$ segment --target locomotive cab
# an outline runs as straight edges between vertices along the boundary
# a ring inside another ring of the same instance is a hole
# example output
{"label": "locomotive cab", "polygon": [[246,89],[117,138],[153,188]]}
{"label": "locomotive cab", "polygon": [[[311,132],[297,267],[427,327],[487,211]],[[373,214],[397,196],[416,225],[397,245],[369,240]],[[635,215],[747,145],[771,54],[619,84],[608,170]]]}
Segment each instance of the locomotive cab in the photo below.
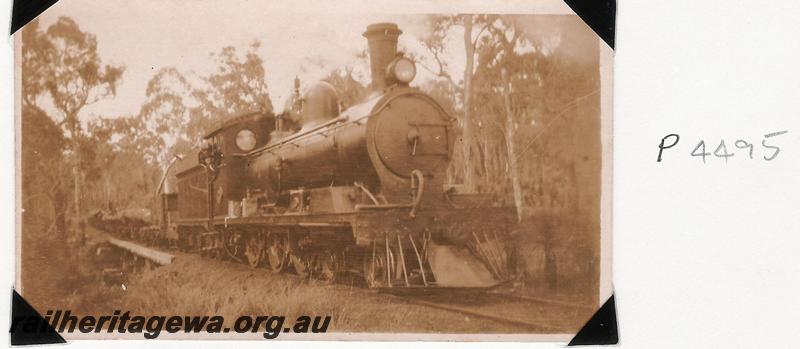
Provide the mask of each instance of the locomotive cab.
{"label": "locomotive cab", "polygon": [[208,142],[217,146],[223,155],[228,155],[232,156],[244,154],[258,147],[266,145],[269,140],[269,134],[275,127],[275,119],[273,116],[264,114],[259,112],[251,112],[239,115],[229,119],[220,124],[217,128],[208,133],[205,138]]}
{"label": "locomotive cab", "polygon": [[247,195],[242,176],[246,163],[242,156],[252,150],[266,145],[270,139],[270,133],[275,129],[275,116],[257,112],[251,112],[227,119],[205,136],[205,146],[192,158],[188,158],[180,163],[177,170],[178,190],[181,194],[178,199],[178,205],[181,217],[187,219],[210,219],[215,217],[240,216],[241,200]]}

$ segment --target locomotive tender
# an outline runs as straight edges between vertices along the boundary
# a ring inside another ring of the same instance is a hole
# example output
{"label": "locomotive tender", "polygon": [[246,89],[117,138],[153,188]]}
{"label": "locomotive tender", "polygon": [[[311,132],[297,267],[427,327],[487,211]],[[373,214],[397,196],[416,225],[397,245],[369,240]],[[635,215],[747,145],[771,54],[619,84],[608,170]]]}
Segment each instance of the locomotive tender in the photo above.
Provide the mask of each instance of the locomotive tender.
{"label": "locomotive tender", "polygon": [[335,88],[323,81],[308,88],[293,112],[299,117],[299,130],[287,127],[286,115],[275,116],[252,113],[230,119],[206,136],[206,145],[195,155],[176,160],[165,170],[153,216],[158,224],[140,234],[156,234],[185,250],[216,256],[225,256],[277,272],[292,269],[296,274],[330,280],[347,271],[361,274],[369,287],[484,287],[494,285],[508,276],[507,234],[514,219],[513,211],[479,195],[462,195],[445,181],[454,143],[453,120],[431,96],[409,85],[416,73],[413,61],[397,53],[397,40],[401,32],[395,23],[370,24],[363,35],[368,41],[372,80],[368,97],[360,103],[341,111]]}

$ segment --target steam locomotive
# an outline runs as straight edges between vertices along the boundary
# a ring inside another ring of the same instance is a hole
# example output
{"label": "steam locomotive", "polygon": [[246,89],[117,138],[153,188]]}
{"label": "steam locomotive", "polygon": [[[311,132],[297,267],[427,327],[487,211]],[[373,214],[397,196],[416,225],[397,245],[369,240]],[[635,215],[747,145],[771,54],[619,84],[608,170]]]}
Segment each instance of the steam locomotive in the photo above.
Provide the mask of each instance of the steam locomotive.
{"label": "steam locomotive", "polygon": [[335,87],[323,81],[308,87],[294,110],[300,127],[290,127],[286,115],[245,114],[228,120],[205,136],[206,144],[194,155],[174,159],[165,170],[154,204],[151,226],[135,230],[138,240],[167,243],[184,250],[242,261],[253,267],[266,267],[276,273],[291,270],[296,274],[330,281],[346,272],[358,273],[369,287],[488,287],[508,278],[507,234],[514,220],[513,210],[488,196],[460,193],[457,186],[449,185],[446,180],[454,144],[453,119],[427,94],[409,85],[417,74],[414,62],[397,51],[397,41],[402,32],[395,23],[370,24],[362,35],[368,40],[371,76],[370,94],[361,102],[342,111]]}

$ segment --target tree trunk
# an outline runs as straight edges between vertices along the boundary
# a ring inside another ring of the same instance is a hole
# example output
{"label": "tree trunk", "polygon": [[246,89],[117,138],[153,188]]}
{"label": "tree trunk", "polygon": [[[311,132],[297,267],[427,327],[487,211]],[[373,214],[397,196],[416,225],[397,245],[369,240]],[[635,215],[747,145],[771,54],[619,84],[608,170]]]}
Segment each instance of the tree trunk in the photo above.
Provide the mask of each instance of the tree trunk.
{"label": "tree trunk", "polygon": [[462,141],[464,164],[463,162],[464,174],[464,183],[465,189],[469,192],[474,192],[475,188],[474,177],[472,166],[472,147],[473,139],[471,127],[471,107],[472,79],[474,63],[474,47],[472,43],[472,34],[473,22],[472,15],[463,15],[464,35],[464,39],[466,59],[466,63],[464,71],[464,79],[463,102],[464,113],[462,129]]}
{"label": "tree trunk", "polygon": [[73,155],[73,196],[74,217],[72,223],[77,224],[81,218],[81,208],[82,180],[81,158],[80,147],[80,143],[78,139],[80,132],[80,126],[77,113],[79,109],[67,114],[68,125],[70,132],[70,139]]}
{"label": "tree trunk", "polygon": [[55,217],[54,225],[56,234],[59,238],[65,238],[66,226],[66,220],[67,208],[66,202],[68,202],[68,197],[61,188],[57,188],[53,196],[52,204]]}
{"label": "tree trunk", "polygon": [[515,129],[514,116],[511,104],[511,87],[506,69],[502,69],[503,89],[504,106],[506,114],[505,135],[507,154],[511,175],[512,187],[518,222],[522,221],[524,208],[523,197],[518,166],[518,161],[516,157],[515,144]]}
{"label": "tree trunk", "polygon": [[74,212],[74,222],[78,222],[80,219],[81,209],[80,205],[81,201],[80,170],[77,164],[73,167],[74,187],[74,196],[73,200],[74,200],[73,204]]}

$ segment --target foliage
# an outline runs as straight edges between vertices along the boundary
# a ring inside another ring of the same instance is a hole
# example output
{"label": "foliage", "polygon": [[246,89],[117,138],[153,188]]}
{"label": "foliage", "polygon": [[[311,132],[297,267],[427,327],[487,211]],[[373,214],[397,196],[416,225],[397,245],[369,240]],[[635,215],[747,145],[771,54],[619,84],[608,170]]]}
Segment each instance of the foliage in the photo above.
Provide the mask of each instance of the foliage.
{"label": "foliage", "polygon": [[192,115],[187,131],[191,140],[197,140],[198,136],[218,125],[224,118],[247,112],[259,112],[263,114],[272,114],[273,110],[266,81],[266,72],[263,67],[263,61],[256,53],[260,46],[260,42],[256,41],[249,46],[243,57],[239,55],[235,48],[231,46],[226,46],[218,53],[211,53],[211,57],[217,65],[217,71],[202,78],[205,86],[194,87],[191,96],[198,105],[190,111]]}
{"label": "foliage", "polygon": [[57,232],[63,232],[66,228],[65,215],[66,198],[64,178],[65,165],[60,156],[67,145],[61,130],[45,112],[35,106],[23,103],[21,119],[22,134],[21,161],[20,167],[22,179],[22,197],[23,219],[26,224],[36,221],[48,222]]}
{"label": "foliage", "polygon": [[[50,226],[62,232],[67,228],[63,217],[67,208],[65,204],[67,188],[64,169],[68,164],[72,167],[73,185],[71,189],[74,197],[73,206],[76,215],[80,215],[81,184],[84,179],[84,170],[89,168],[89,180],[97,178],[93,139],[85,134],[79,119],[80,112],[87,106],[113,95],[124,71],[124,67],[103,65],[97,51],[97,42],[94,35],[81,31],[75,21],[67,17],[62,17],[44,31],[40,30],[38,21],[34,21],[23,29],[22,36],[22,81],[23,123],[33,127],[23,128],[23,146],[33,149],[41,145],[50,145],[48,164],[43,168],[23,168],[23,177],[32,183],[39,183],[45,186],[28,186],[22,196],[33,197],[44,194],[52,196],[53,208],[51,214],[55,224]],[[35,138],[36,131],[47,132],[47,136],[59,143],[58,147]],[[40,106],[48,104],[52,106],[48,113]],[[43,115],[50,117],[53,123],[47,123]]]}
{"label": "foliage", "polygon": [[97,41],[93,34],[82,32],[76,23],[71,18],[61,17],[47,29],[44,35],[47,42],[46,63],[36,68],[42,71],[47,77],[44,86],[62,119],[60,123],[66,126],[70,138],[76,139],[80,136],[81,128],[78,114],[85,107],[116,93],[116,87],[119,82],[124,71],[124,66],[101,66],[101,60],[97,52]]}
{"label": "foliage", "polygon": [[[510,172],[507,136],[513,134],[513,143],[520,152],[514,156],[521,161],[519,176],[524,193],[523,206],[553,205],[560,206],[571,198],[545,198],[544,187],[565,186],[565,174],[569,172],[574,160],[568,156],[555,156],[554,151],[569,152],[575,149],[577,135],[569,134],[570,126],[584,122],[576,115],[582,111],[574,106],[592,104],[585,97],[596,97],[599,87],[599,81],[597,61],[576,59],[576,46],[583,49],[578,54],[592,57],[592,36],[571,28],[575,25],[568,21],[553,22],[549,31],[536,31],[522,25],[536,20],[531,18],[490,15],[476,15],[469,17],[472,22],[470,37],[474,46],[475,67],[465,73],[470,76],[474,87],[465,92],[464,80],[450,75],[448,63],[442,58],[446,49],[446,39],[466,27],[466,16],[433,16],[430,21],[431,34],[421,42],[428,52],[427,56],[416,58],[423,68],[433,73],[438,78],[421,86],[438,100],[459,119],[460,130],[469,125],[475,131],[457,147],[451,169],[457,172],[472,171],[477,179],[476,191],[510,194],[514,174]],[[473,164],[465,169],[462,155],[464,146],[472,147],[470,158]],[[509,107],[513,122],[507,126],[505,95],[509,97]],[[456,173],[451,180],[463,180],[463,173]],[[470,95],[472,102],[465,106],[466,93]],[[503,71],[507,74],[508,86],[504,86]],[[465,108],[470,111],[471,117],[465,120]],[[549,171],[541,171],[545,166]]]}
{"label": "foliage", "polygon": [[334,86],[338,94],[342,108],[342,110],[361,102],[367,93],[366,87],[356,80],[353,75],[353,67],[344,67],[336,70],[330,73],[324,80]]}
{"label": "foliage", "polygon": [[161,139],[145,128],[141,119],[129,116],[125,117],[92,120],[88,126],[89,133],[93,135],[96,162],[100,165],[97,169],[98,176],[89,181],[87,193],[87,203],[93,208],[97,209],[112,203],[120,207],[149,207],[153,195],[154,187],[160,173],[160,168],[158,164],[152,161],[152,155],[154,139]]}
{"label": "foliage", "polygon": [[256,53],[260,46],[260,42],[256,41],[250,45],[243,58],[239,57],[234,47],[230,46],[225,47],[218,53],[211,55],[218,66],[218,71],[205,78],[210,88],[205,90],[209,97],[209,101],[221,114],[245,111],[257,111],[263,113],[271,113],[273,109],[268,92],[262,60]]}
{"label": "foliage", "polygon": [[[576,18],[538,16],[467,15],[436,16],[430,19],[430,35],[422,41],[428,54],[416,58],[422,68],[438,78],[421,86],[459,118],[458,141],[449,174],[451,183],[465,183],[465,189],[513,198],[519,219],[524,221],[517,236],[521,251],[541,249],[546,257],[540,270],[547,276],[540,279],[555,288],[555,270],[587,270],[586,266],[597,259],[599,228],[599,178],[600,170],[599,107],[599,68],[596,36]],[[447,61],[442,59],[454,35],[463,35],[466,58],[475,64],[466,64],[463,78],[452,75]],[[593,282],[595,267],[589,273],[559,273],[560,283],[571,276],[586,290],[585,282]],[[571,222],[549,225],[536,224],[543,221]],[[532,269],[522,273],[539,278]],[[565,252],[581,248],[579,254]]]}
{"label": "foliage", "polygon": [[127,134],[123,141],[142,147],[141,152],[149,162],[156,164],[169,162],[171,154],[184,150],[172,148],[200,139],[200,134],[193,135],[188,132],[187,127],[191,123],[189,101],[192,90],[192,86],[184,76],[175,67],[169,67],[158,70],[148,83],[146,91],[146,99],[136,117],[126,121],[125,126],[139,131]]}
{"label": "foliage", "polygon": [[39,28],[39,20],[33,20],[20,31],[22,44],[21,53],[22,91],[21,96],[23,105],[28,106],[35,106],[37,98],[44,92],[48,77],[47,72],[42,66],[51,58],[48,57],[53,51],[52,45],[45,35]]}
{"label": "foliage", "polygon": [[198,82],[190,82],[182,72],[172,66],[161,69],[149,81],[145,93],[146,99],[136,115],[126,116],[106,115],[89,120],[81,113],[87,106],[114,95],[124,71],[124,66],[103,65],[97,50],[98,44],[95,35],[82,31],[75,21],[68,17],[62,17],[47,28],[41,28],[38,21],[33,21],[22,30],[22,36],[23,166],[24,198],[45,198],[52,203],[50,210],[32,209],[27,216],[39,219],[61,217],[70,205],[67,198],[73,195],[72,209],[83,214],[88,211],[79,208],[96,209],[114,201],[117,206],[148,206],[161,167],[175,154],[188,153],[200,142],[207,131],[229,116],[255,110],[269,115],[272,111],[262,59],[257,55],[260,43],[254,42],[242,55],[231,45],[209,55],[218,68]]}

